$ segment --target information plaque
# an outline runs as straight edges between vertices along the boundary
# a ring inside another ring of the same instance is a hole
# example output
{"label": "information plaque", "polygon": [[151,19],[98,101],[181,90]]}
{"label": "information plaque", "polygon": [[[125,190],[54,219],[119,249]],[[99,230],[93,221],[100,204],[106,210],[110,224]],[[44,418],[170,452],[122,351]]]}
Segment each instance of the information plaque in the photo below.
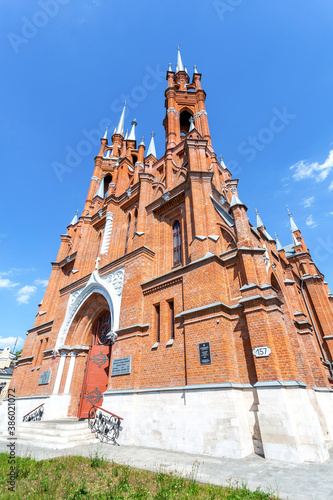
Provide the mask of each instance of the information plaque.
{"label": "information plaque", "polygon": [[51,374],[51,370],[43,372],[40,373],[40,377],[38,385],[44,385],[49,383],[50,381]]}
{"label": "information plaque", "polygon": [[204,342],[206,343],[200,343],[199,346],[199,352],[200,364],[203,365],[211,364],[211,360],[210,343],[208,342]]}
{"label": "information plaque", "polygon": [[131,373],[131,356],[126,357],[113,359],[111,376],[125,375]]}

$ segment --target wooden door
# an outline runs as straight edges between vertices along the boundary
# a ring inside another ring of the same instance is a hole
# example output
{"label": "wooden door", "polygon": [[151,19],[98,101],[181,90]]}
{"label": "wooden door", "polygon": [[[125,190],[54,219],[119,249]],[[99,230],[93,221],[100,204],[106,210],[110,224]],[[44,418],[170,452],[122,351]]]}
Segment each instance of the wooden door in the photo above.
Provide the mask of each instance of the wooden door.
{"label": "wooden door", "polygon": [[96,328],[92,337],[92,342],[89,350],[85,374],[82,390],[78,416],[80,418],[88,418],[89,411],[92,405],[99,407],[101,406],[103,398],[103,394],[107,388],[108,382],[110,362],[111,346],[108,342],[107,346],[100,341],[105,341],[105,333],[107,329],[108,321],[105,323],[106,316],[103,316],[97,324]]}

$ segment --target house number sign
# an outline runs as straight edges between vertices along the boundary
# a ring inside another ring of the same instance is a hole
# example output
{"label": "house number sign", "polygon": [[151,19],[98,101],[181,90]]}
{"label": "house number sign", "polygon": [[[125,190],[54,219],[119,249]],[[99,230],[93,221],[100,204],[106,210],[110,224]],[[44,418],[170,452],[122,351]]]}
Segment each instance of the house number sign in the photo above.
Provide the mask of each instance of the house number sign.
{"label": "house number sign", "polygon": [[253,351],[253,355],[258,358],[263,357],[267,357],[271,354],[271,350],[269,347],[263,346],[265,347],[256,347]]}

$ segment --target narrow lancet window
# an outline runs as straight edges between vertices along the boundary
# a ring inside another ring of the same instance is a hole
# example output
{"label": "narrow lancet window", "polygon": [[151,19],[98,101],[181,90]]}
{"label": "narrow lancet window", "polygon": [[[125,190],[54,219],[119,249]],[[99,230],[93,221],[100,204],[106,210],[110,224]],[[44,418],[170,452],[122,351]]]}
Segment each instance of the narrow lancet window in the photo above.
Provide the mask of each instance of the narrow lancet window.
{"label": "narrow lancet window", "polygon": [[179,265],[182,263],[182,259],[181,255],[182,251],[181,230],[180,222],[176,220],[173,226],[173,244],[174,266]]}

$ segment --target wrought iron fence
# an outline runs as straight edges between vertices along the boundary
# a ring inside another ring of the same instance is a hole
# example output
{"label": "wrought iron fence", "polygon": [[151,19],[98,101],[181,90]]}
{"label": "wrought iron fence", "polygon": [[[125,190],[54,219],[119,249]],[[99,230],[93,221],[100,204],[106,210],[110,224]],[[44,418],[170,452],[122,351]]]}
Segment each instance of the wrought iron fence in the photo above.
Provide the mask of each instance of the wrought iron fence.
{"label": "wrought iron fence", "polygon": [[23,417],[23,422],[36,421],[40,421],[42,418],[44,411],[44,403],[38,407],[34,409],[24,416]]}
{"label": "wrought iron fence", "polygon": [[92,432],[96,433],[96,437],[102,442],[111,442],[115,445],[119,446],[116,440],[118,437],[122,418],[102,408],[92,405],[89,411],[88,418],[88,423],[90,428]]}

